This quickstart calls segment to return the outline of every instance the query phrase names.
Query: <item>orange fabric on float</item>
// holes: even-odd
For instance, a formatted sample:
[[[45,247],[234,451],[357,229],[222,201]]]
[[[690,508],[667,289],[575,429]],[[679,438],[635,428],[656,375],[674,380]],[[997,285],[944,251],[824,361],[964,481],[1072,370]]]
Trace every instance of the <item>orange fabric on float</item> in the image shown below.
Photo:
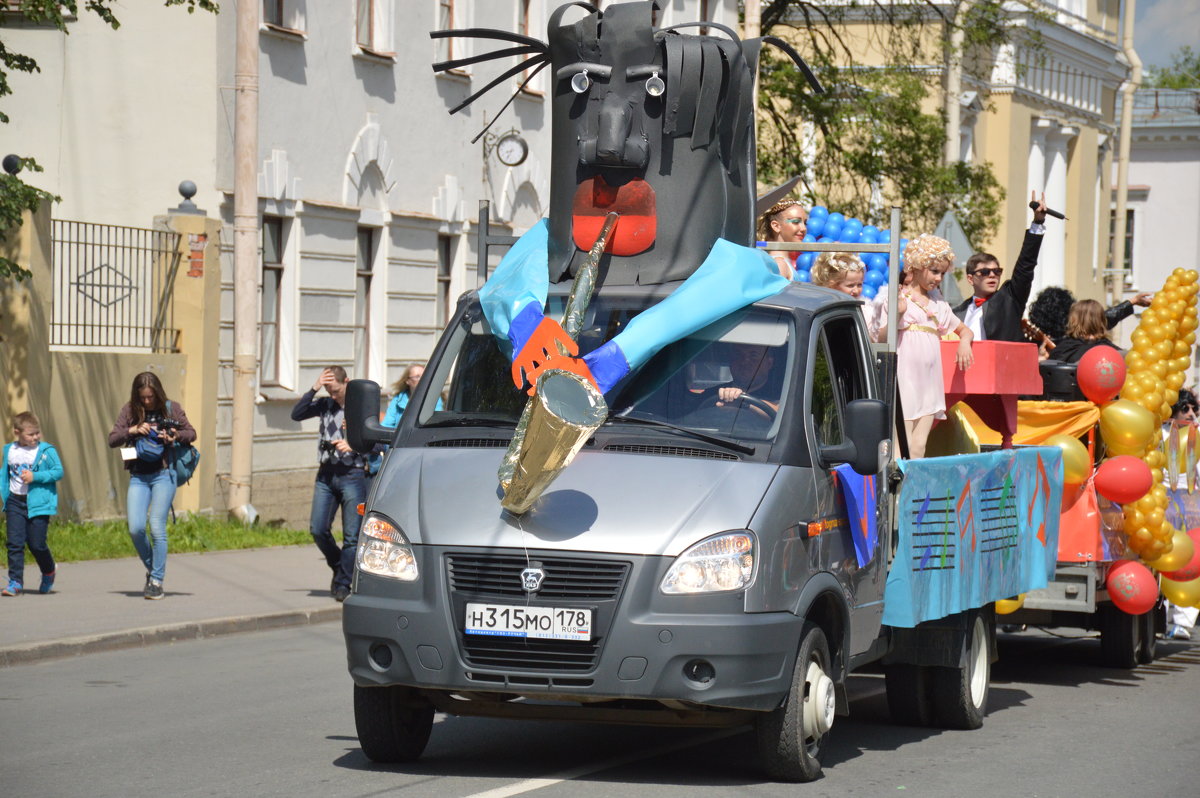
[[[1087,433],[1099,421],[1100,411],[1093,403],[1085,401],[1065,402],[1022,400],[1017,403],[1017,429],[1012,442],[1017,445],[1039,445],[1053,435],[1062,434],[1079,437]],[[1001,435],[988,427],[966,403],[960,403],[957,407],[983,445],[1000,445]]]

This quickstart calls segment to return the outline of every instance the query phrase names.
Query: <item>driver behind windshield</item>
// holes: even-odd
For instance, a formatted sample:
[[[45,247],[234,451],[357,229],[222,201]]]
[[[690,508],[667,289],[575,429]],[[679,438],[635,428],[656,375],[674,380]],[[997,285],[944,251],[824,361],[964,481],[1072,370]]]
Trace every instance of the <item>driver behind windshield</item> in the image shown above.
[[[744,404],[752,411],[764,417],[770,416],[759,403],[769,407],[772,413],[778,411],[780,388],[774,374],[775,355],[769,347],[751,344],[728,344],[711,347],[708,354],[715,356],[707,360],[699,358],[690,365],[691,373],[688,390],[698,400],[697,407],[712,403],[717,407],[739,408]]]

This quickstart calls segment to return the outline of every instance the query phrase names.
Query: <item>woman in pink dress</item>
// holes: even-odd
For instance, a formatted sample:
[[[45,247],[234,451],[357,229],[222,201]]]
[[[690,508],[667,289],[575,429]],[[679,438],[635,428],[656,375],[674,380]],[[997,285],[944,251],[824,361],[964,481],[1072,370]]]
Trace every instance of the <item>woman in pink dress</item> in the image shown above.
[[[943,335],[953,331],[960,337],[956,357],[958,368],[965,370],[973,364],[971,345],[973,334],[954,314],[950,306],[942,297],[939,288],[944,274],[953,265],[954,255],[947,240],[924,233],[909,242],[904,254],[906,272],[911,272],[911,281],[900,292],[898,307],[897,377],[910,458],[923,458],[927,440],[935,419],[945,419],[945,401],[940,344]]]

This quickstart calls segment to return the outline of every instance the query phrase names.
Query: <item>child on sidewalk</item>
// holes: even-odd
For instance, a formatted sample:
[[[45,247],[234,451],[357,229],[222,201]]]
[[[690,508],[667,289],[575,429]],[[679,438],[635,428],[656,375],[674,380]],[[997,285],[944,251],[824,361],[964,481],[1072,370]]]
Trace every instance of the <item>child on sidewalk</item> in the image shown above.
[[[27,545],[37,562],[42,574],[38,593],[49,593],[55,581],[56,565],[47,543],[48,519],[57,512],[57,481],[63,477],[63,468],[55,447],[41,440],[40,422],[32,412],[24,412],[15,416],[13,423],[14,442],[6,445],[3,451],[4,472],[0,477],[0,495],[6,515],[8,562],[8,582],[0,595],[17,596],[22,592],[24,580],[24,550]]]

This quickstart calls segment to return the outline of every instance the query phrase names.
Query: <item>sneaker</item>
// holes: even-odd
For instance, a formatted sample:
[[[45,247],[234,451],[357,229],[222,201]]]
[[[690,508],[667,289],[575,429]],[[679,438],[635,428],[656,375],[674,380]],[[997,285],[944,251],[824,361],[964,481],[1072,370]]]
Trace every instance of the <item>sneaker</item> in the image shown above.
[[[349,596],[351,592],[350,587],[343,585],[338,585],[332,590],[332,595],[335,600],[339,602],[344,602]]]
[[[56,575],[56,570],[42,575],[40,584],[38,590],[39,594],[48,594],[53,587]]]
[[[3,590],[0,590],[0,595],[7,596],[18,596],[22,591],[22,584],[19,582],[11,579]]]
[[[164,593],[162,583],[154,580],[150,578],[144,591],[144,598],[148,600],[158,600],[164,598]]]
[[[1187,640],[1191,640],[1191,635],[1188,630],[1179,625],[1171,624],[1166,629],[1163,635],[1164,639]]]

